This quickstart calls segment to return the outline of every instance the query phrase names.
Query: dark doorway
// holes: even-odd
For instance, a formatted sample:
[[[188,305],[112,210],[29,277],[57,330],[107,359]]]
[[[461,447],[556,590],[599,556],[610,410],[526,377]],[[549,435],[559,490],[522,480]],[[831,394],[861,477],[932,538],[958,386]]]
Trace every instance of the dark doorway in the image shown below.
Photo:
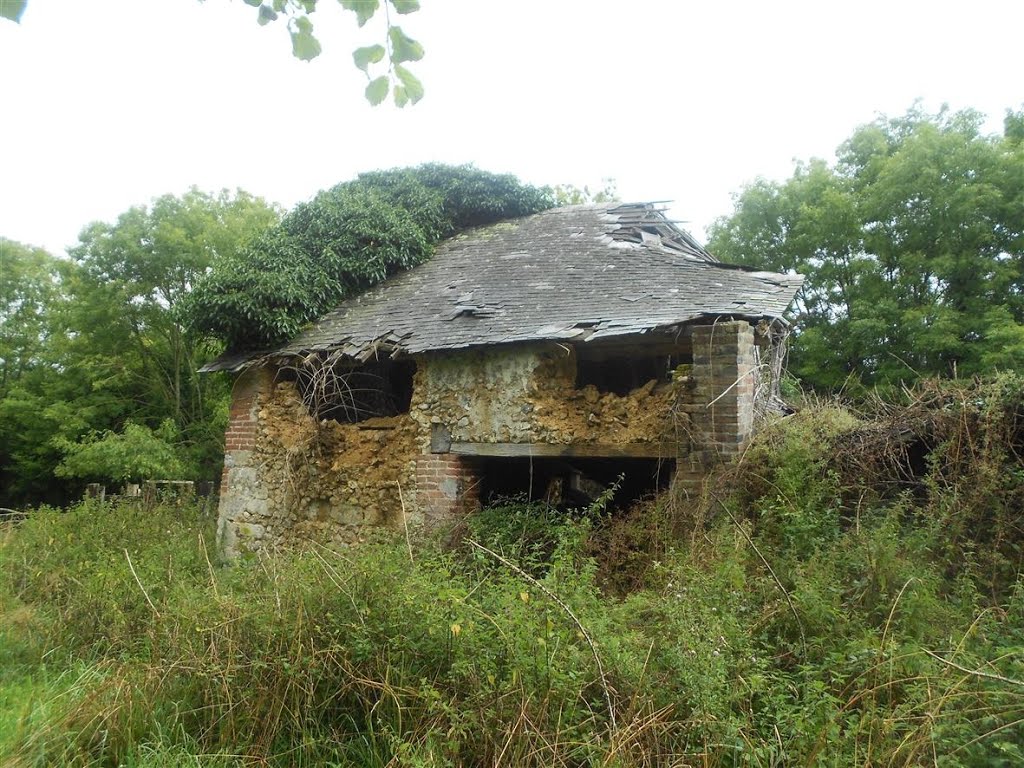
[[[531,501],[545,501],[557,507],[568,509],[588,506],[622,477],[619,487],[611,501],[611,508],[626,508],[637,500],[667,487],[673,472],[675,463],[672,459],[639,458],[485,458],[478,461],[481,502],[486,505],[502,498],[527,498]]]

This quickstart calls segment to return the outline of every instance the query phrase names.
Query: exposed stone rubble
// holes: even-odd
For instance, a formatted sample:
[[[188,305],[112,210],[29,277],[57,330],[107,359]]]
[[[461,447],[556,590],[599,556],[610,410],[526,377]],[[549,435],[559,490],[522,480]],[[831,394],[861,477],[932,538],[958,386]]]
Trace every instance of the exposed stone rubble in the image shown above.
[[[559,348],[557,352],[546,355],[531,381],[530,412],[534,435],[538,441],[557,444],[592,443],[624,445],[641,443],[682,442],[688,439],[689,416],[676,407],[687,397],[685,388],[676,383],[662,382],[653,379],[625,395],[600,392],[594,384],[575,389],[576,362],[571,349]]]
[[[453,441],[494,443],[498,442],[587,443],[617,444],[652,443],[674,438],[685,430],[689,418],[675,407],[686,396],[685,387],[653,380],[623,396],[600,392],[592,385],[576,389],[576,362],[570,347],[531,347],[510,350],[468,353],[430,357],[425,366],[430,375],[419,374],[417,392],[425,391],[423,400],[414,404],[412,416],[426,429],[435,424],[447,424]]]
[[[226,550],[271,547],[304,540],[337,546],[357,542],[373,526],[401,527],[475,506],[472,463],[456,455],[431,453],[431,432],[439,424],[448,430],[453,441],[480,443],[614,444],[680,442],[689,430],[689,416],[682,410],[690,390],[679,384],[651,381],[623,396],[599,392],[595,386],[575,388],[576,364],[572,349],[564,345],[528,345],[481,351],[425,355],[418,359],[409,413],[350,424],[314,420],[291,381],[276,381],[268,369],[245,372],[236,389],[222,491],[221,518],[222,534]]]

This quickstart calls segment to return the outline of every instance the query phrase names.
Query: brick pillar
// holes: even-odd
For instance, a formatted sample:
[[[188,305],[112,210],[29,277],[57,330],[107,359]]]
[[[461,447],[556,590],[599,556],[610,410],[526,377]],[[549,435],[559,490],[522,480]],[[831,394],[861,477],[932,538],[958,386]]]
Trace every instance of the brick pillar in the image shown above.
[[[754,420],[754,373],[755,369],[753,328],[747,321],[730,321],[695,327],[692,334],[693,352],[693,374],[695,381],[695,400],[701,407],[693,414],[695,423],[706,441],[704,447],[726,461],[738,455],[747,445],[752,435]]]
[[[425,454],[417,457],[415,474],[417,506],[428,524],[440,521],[458,514],[476,511],[479,507],[478,475],[470,459],[451,454]]]
[[[691,419],[693,451],[690,456],[677,462],[676,483],[691,499],[702,491],[704,478],[717,466],[736,458],[748,444],[752,436],[754,424],[754,390],[755,380],[754,329],[747,321],[726,321],[693,327],[692,336],[694,389],[686,409]]]
[[[241,374],[234,384],[225,441],[225,458],[221,481],[218,515],[218,542],[228,558],[237,555],[241,541],[249,539],[253,545],[262,537],[265,528],[258,521],[266,514],[268,494],[263,481],[256,469],[254,455],[258,434],[258,417],[261,397],[269,394],[273,384],[273,374],[268,368],[249,368]]]

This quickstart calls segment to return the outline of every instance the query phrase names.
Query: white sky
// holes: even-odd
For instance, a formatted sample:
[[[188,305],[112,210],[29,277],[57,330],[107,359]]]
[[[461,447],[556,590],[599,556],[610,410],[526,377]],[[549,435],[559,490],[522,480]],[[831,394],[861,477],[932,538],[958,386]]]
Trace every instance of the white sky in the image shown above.
[[[361,95],[366,80],[351,64],[351,49],[379,40],[380,28],[357,29],[354,16],[327,0],[314,16],[325,53],[311,64],[293,60],[284,25],[257,26],[254,9],[237,0],[30,0],[20,26],[0,19],[0,235],[60,252],[94,219],[113,221],[123,210],[162,194],[239,187],[288,207],[362,171],[424,162],[473,163],[484,170],[513,173],[531,183],[594,185],[611,176],[626,200],[666,199],[699,239],[712,219],[731,210],[731,194],[755,177],[786,178],[795,158],[829,157],[855,127],[881,113],[900,115],[919,97],[928,109],[973,107],[989,115],[991,132],[1000,130],[1005,109],[1024,105],[1024,2],[1017,0],[959,2],[895,0],[725,1],[643,0],[422,0],[422,11],[399,19],[408,33],[423,42],[428,55],[412,68],[426,84],[426,98],[415,108],[369,107]]]

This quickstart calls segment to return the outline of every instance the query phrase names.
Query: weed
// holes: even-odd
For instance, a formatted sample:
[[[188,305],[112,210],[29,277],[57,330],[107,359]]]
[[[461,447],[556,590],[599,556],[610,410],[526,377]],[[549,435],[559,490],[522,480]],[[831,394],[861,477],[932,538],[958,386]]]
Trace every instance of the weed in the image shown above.
[[[1007,378],[994,387],[909,401],[883,418],[816,405],[766,431],[698,513],[682,517],[666,495],[620,515],[594,508],[571,514],[510,499],[468,520],[466,535],[454,544],[384,535],[341,553],[318,547],[261,555],[233,567],[206,558],[213,549],[209,521],[195,511],[87,504],[65,511],[39,510],[0,539],[0,761],[16,766],[485,765],[559,766],[936,764],[941,766],[1016,765],[1024,758],[1024,580],[1019,576],[1021,385]],[[867,454],[908,429],[929,448],[897,486],[881,467],[909,466],[899,454],[873,459]]]

